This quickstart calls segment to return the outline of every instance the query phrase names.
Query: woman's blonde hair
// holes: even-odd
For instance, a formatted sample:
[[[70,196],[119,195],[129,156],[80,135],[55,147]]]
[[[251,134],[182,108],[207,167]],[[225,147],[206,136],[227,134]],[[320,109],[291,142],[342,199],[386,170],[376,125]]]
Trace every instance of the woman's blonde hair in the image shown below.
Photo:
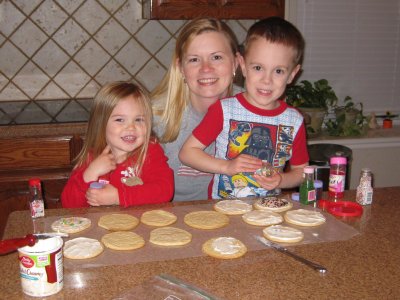
[[[150,140],[152,120],[152,111],[150,99],[143,88],[133,83],[119,81],[105,84],[98,92],[95,97],[91,110],[84,142],[82,150],[75,160],[77,168],[78,167],[88,163],[92,160],[99,156],[107,145],[106,138],[106,125],[113,110],[119,102],[131,96],[142,106],[144,114],[146,130],[146,135],[143,145],[134,150],[128,157],[135,156],[133,168],[138,176],[140,174],[145,158]]]
[[[181,127],[182,117],[183,113],[187,106],[189,101],[189,90],[187,86],[176,62],[182,61],[188,47],[195,37],[205,32],[217,32],[223,34],[229,43],[233,56],[239,51],[236,37],[232,30],[223,22],[219,20],[210,18],[208,19],[200,18],[202,19],[195,19],[185,25],[181,31],[177,39],[175,49],[169,69],[160,83],[154,90],[151,97],[154,102],[153,107],[154,114],[158,115],[165,126],[164,132],[160,139],[161,143],[167,143],[176,140]],[[232,94],[232,82],[228,90],[228,95]],[[166,101],[160,105],[155,102],[161,102]]]

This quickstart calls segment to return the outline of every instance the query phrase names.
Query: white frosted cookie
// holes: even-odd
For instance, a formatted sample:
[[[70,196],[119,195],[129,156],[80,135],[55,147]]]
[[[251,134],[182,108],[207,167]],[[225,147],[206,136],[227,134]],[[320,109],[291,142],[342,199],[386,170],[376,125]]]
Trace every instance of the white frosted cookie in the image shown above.
[[[63,248],[63,252],[65,257],[71,259],[86,259],[95,257],[102,253],[104,249],[103,245],[99,241],[95,239],[83,237],[79,237],[74,239],[66,241]]]
[[[223,200],[218,202],[214,205],[214,209],[219,212],[229,215],[238,215],[246,213],[252,210],[252,205],[245,202],[241,200]]]
[[[282,212],[291,209],[293,205],[290,201],[284,198],[280,198],[275,196],[268,196],[270,197],[265,197],[257,200],[254,204],[254,208],[261,210],[267,210],[277,212]]]
[[[113,231],[125,231],[130,230],[134,228],[139,224],[139,220],[135,217],[131,215],[127,214],[111,214],[100,217],[97,225],[108,230]]]
[[[279,214],[274,212],[268,211],[259,210],[255,210],[247,213],[242,216],[242,219],[247,223],[252,225],[261,226],[267,226],[272,225],[279,224],[283,222],[283,217]]]
[[[158,209],[160,210],[153,210],[144,212],[141,217],[140,220],[142,223],[150,226],[154,226],[158,227],[167,226],[172,224],[176,222],[177,218],[177,216],[170,212],[164,211],[166,210],[162,210]]]
[[[132,250],[140,248],[144,246],[145,242],[143,238],[139,235],[133,232],[127,231],[118,231],[110,233],[104,235],[101,240],[104,245],[108,248],[116,250]]]
[[[297,225],[302,226],[317,226],[322,224],[326,222],[326,218],[319,212],[317,211],[313,211],[302,209],[298,209],[296,210],[292,210],[285,213],[284,217],[286,222]]]
[[[57,232],[68,233],[76,233],[84,230],[90,227],[91,225],[91,220],[87,218],[81,217],[63,217],[53,222],[51,226],[52,230]]]
[[[154,244],[164,246],[181,246],[190,243],[192,238],[192,234],[182,229],[174,227],[163,227],[161,228],[156,228],[150,232],[150,237],[149,241]]]
[[[206,254],[213,257],[221,259],[231,259],[238,258],[244,255],[247,251],[247,247],[239,240],[235,238],[231,237],[220,237],[216,238],[213,238],[205,242],[202,247],[202,251]]]
[[[263,229],[263,235],[268,239],[273,241],[280,242],[292,243],[301,241],[304,237],[304,236],[303,232],[295,228],[279,225],[273,225]]]
[[[215,229],[223,227],[229,224],[229,217],[219,212],[213,211],[197,211],[186,214],[184,218],[184,223],[194,228],[201,229]]]

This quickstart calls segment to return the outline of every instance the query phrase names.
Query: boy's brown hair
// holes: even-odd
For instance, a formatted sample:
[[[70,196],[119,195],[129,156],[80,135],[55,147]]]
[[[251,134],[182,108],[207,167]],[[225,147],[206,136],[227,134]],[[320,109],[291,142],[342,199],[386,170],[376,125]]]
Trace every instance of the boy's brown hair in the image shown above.
[[[282,44],[289,47],[293,48],[296,52],[295,60],[294,61],[294,65],[300,64],[303,58],[304,50],[305,46],[305,42],[301,33],[294,25],[287,21],[279,17],[270,17],[259,21],[253,24],[248,31],[246,39],[244,43],[244,51],[243,55],[246,56],[247,53],[252,41],[253,41],[259,38],[264,38],[269,42]]]

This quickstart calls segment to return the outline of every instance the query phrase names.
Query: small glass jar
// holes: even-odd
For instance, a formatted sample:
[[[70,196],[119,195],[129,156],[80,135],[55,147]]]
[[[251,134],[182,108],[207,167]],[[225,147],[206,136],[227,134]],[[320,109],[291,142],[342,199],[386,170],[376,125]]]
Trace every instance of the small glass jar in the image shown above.
[[[323,182],[320,180],[314,180],[314,185],[316,193],[316,201],[318,201],[322,199],[323,187]]]

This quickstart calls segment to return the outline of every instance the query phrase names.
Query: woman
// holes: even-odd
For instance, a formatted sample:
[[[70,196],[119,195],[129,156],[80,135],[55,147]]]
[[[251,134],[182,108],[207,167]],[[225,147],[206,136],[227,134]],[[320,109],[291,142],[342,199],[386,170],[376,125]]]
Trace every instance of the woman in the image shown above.
[[[158,87],[154,90],[152,95],[155,120],[154,129],[163,145],[166,154],[169,159],[168,163],[174,171],[175,183],[175,190],[174,201],[207,199],[207,191],[212,175],[208,173],[204,173],[183,165],[178,158],[178,153],[186,139],[202,119],[209,106],[217,100],[233,94],[233,80],[238,63],[237,58],[239,54],[237,40],[231,29],[224,23],[215,19],[195,19],[184,26],[178,37],[170,68]],[[204,151],[214,156],[214,143]]]

